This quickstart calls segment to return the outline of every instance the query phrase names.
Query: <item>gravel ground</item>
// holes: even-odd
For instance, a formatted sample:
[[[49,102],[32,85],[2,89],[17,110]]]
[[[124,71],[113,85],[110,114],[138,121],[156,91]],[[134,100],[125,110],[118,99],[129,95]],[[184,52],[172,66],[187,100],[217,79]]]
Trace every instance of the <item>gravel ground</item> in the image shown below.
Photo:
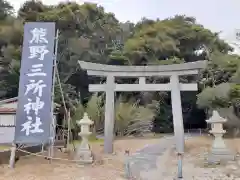
[[[143,149],[133,156],[128,160],[129,164],[130,173],[135,179],[148,180],[159,180],[159,177],[164,180],[172,180],[177,177],[177,158],[176,153],[174,149],[174,139],[168,138],[163,140],[158,144],[152,145]],[[207,137],[196,137],[186,138],[186,151],[183,162],[183,179],[186,180],[224,180],[240,180],[240,159],[233,162],[229,162],[226,164],[215,166],[217,165],[210,165],[206,164],[206,154],[209,150],[212,140]],[[231,140],[227,140],[227,145],[231,150],[235,152],[239,152],[240,139]]]
[[[184,157],[183,166],[183,179],[186,180],[240,180],[240,160],[238,155],[236,161],[230,162],[224,164],[218,165],[208,165],[205,160],[210,149],[212,141],[212,139],[208,137],[192,137],[186,141],[186,152]],[[167,166],[167,170],[163,174],[164,180],[172,180],[176,177],[177,171],[177,163],[176,154],[173,148],[169,154],[166,153],[163,155],[168,156],[165,166]],[[227,139],[225,142],[232,152],[239,154],[240,146],[240,139]]]
[[[192,157],[188,156],[184,158],[183,167],[183,179],[186,180],[240,180],[239,167],[239,165],[235,162],[222,166],[206,166],[202,165],[202,166],[195,164],[194,161],[196,161],[196,157],[190,156]],[[174,160],[168,163],[167,162],[167,167],[169,167],[163,174],[164,178],[162,179],[167,180],[173,180],[174,177],[176,177],[177,171],[176,166],[177,168],[177,162],[178,161]],[[203,158],[197,157],[200,158],[199,161],[202,161],[202,159]]]
[[[93,143],[91,146],[93,150],[95,157],[95,163],[92,165],[78,165],[74,162],[70,162],[54,160],[50,165],[48,161],[41,157],[35,157],[31,156],[22,158],[20,160],[16,165],[15,169],[11,170],[5,165],[0,166],[0,180],[123,180],[124,175],[124,171],[125,151],[128,150],[132,153],[142,148],[148,144],[157,144],[161,139],[125,139],[115,141],[114,145],[115,153],[112,155],[103,155],[103,147],[101,143]],[[68,159],[73,159],[73,154],[69,154],[56,151],[55,153],[55,157],[67,158]]]
[[[130,158],[137,155],[141,157],[141,153],[147,155],[141,158],[144,160],[136,162],[138,168],[134,168],[136,172],[141,173],[142,179],[140,180],[172,180],[176,178],[177,164],[176,154],[173,148],[165,148],[172,145],[171,141],[161,138],[163,139],[135,139],[119,140],[115,142],[115,153],[112,155],[103,155],[103,148],[101,144],[91,144],[95,155],[95,163],[92,165],[78,165],[72,162],[60,161],[55,160],[50,165],[48,161],[41,157],[32,157],[22,158],[17,164],[14,170],[10,169],[5,165],[0,166],[0,180],[124,180],[126,169],[124,162]],[[186,153],[184,157],[183,168],[183,172],[184,180],[240,180],[240,160],[225,165],[213,166],[206,165],[204,159],[204,154],[208,151],[212,141],[209,137],[194,137],[186,140]],[[240,150],[240,139],[234,140],[227,140],[227,145],[235,152]],[[73,154],[55,152],[55,157],[67,158],[71,159]],[[124,154],[126,150],[130,150],[130,156],[126,157]],[[146,156],[148,160],[146,164]],[[140,164],[145,164],[144,167]]]

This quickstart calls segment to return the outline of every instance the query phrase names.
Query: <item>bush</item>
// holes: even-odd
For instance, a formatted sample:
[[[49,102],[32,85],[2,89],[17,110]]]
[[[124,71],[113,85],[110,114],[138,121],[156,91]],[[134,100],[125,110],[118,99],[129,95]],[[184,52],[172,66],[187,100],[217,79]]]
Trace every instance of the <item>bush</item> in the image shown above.
[[[229,93],[231,88],[230,84],[226,83],[223,83],[213,88],[209,87],[208,87],[201,92],[197,97],[197,104],[199,108],[203,108],[204,109],[206,108],[212,110],[218,108],[229,107],[230,105]]]
[[[123,102],[121,97],[116,100],[115,106],[115,133],[119,135],[119,136],[132,134],[133,133],[141,133],[146,132],[151,130],[153,121],[155,115],[155,111],[157,106],[140,106],[139,104],[132,101],[128,102]],[[94,93],[84,108],[83,104],[79,104],[72,119],[73,119],[73,123],[76,128],[76,121],[82,119],[84,112],[87,112],[89,117],[94,123],[93,133],[99,132],[103,133],[104,125],[104,102],[103,97],[98,95]]]
[[[87,112],[90,119],[94,122],[93,128],[93,132],[95,135],[96,131],[96,127],[97,128],[102,124],[103,116],[103,112],[102,101],[102,96],[99,96],[98,93],[94,93],[96,94],[93,94],[87,103],[85,107],[80,103],[77,107],[75,111],[75,113],[73,117],[72,117],[75,128],[77,126],[76,122],[81,119],[83,118],[84,112]]]
[[[197,103],[200,108],[204,108],[208,110],[208,115],[210,115],[212,110],[217,110],[221,116],[227,119],[227,122],[225,123],[225,127],[227,130],[227,134],[232,136],[236,136],[239,135],[240,129],[240,120],[239,111],[240,103],[239,105],[240,99],[240,85],[236,84],[223,83],[213,88],[207,87],[209,88],[204,89],[198,96]]]
[[[142,133],[151,131],[154,117],[155,117],[155,109],[148,107],[144,106],[140,106],[138,103],[130,102],[122,102],[121,98],[120,97],[116,103],[115,124],[115,132],[119,135],[121,136],[126,135],[137,133]]]

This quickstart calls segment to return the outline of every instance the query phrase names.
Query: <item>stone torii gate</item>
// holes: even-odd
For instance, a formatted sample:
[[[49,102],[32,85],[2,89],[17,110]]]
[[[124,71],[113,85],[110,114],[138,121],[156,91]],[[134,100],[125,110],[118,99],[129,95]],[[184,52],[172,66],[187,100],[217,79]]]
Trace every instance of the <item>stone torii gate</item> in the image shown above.
[[[115,112],[114,107],[115,101],[114,103],[115,92],[119,92],[150,91],[171,91],[172,109],[174,129],[174,133],[176,140],[176,147],[178,153],[184,153],[184,132],[181,100],[180,91],[197,91],[198,87],[196,83],[188,84],[184,84],[179,82],[179,76],[188,75],[198,74],[200,69],[206,68],[206,61],[200,61],[188,63],[170,65],[150,66],[122,66],[106,65],[79,61],[80,66],[83,70],[87,70],[87,75],[98,76],[102,76],[106,77],[106,84],[89,84],[89,92],[106,92],[105,111],[104,139],[104,153],[113,153],[114,128],[114,124]],[[164,84],[146,84],[146,77],[150,77],[152,76],[164,76],[170,77],[170,83]],[[139,84],[115,84],[115,77],[139,77]]]

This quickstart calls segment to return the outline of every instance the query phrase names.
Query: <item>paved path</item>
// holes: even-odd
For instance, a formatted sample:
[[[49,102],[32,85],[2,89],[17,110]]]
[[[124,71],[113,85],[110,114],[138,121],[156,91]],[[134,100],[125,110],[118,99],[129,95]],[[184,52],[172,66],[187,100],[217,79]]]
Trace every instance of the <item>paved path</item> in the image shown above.
[[[172,136],[167,136],[165,137],[160,139],[160,141],[158,144],[152,145],[147,146],[128,157],[125,163],[125,170],[126,176],[127,178],[132,177],[143,180],[154,180],[156,176],[156,170],[158,173],[157,178],[158,180],[160,175],[161,177],[161,172],[159,171],[159,167],[165,168],[164,167],[165,161],[167,161],[167,157],[169,153],[169,151],[174,145],[174,137]]]
[[[125,170],[127,179],[131,179],[142,180],[172,180],[176,178],[176,174],[177,166],[174,164],[166,166],[169,160],[172,161],[171,152],[175,145],[174,136],[168,136],[160,139],[158,144],[152,145],[147,146],[128,157],[125,164],[126,164]],[[219,166],[217,167],[207,168],[200,166],[195,166],[192,162],[192,160],[199,157],[188,156],[185,160],[183,168],[184,180],[240,180],[240,176],[232,173],[236,171],[239,171],[238,166],[235,165],[236,163],[232,165],[230,164],[228,168]],[[196,134],[185,134],[185,139],[197,136]],[[231,171],[227,170],[230,169]],[[240,166],[240,160],[239,163]]]

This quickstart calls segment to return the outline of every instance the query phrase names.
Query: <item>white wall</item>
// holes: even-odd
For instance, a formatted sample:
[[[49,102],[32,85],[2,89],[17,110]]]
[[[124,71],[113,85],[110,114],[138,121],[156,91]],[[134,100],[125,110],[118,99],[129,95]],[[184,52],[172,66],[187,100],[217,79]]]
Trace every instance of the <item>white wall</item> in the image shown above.
[[[15,119],[16,115],[14,114],[0,114],[0,126],[14,126],[15,124]]]
[[[15,114],[0,114],[0,144],[3,143],[12,143],[14,139],[15,127],[14,128],[15,122]],[[4,127],[5,126],[14,126],[12,127]],[[1,127],[2,125],[3,127]]]
[[[0,127],[0,144],[3,143],[10,143],[10,144],[12,143],[14,139],[15,127]]]

